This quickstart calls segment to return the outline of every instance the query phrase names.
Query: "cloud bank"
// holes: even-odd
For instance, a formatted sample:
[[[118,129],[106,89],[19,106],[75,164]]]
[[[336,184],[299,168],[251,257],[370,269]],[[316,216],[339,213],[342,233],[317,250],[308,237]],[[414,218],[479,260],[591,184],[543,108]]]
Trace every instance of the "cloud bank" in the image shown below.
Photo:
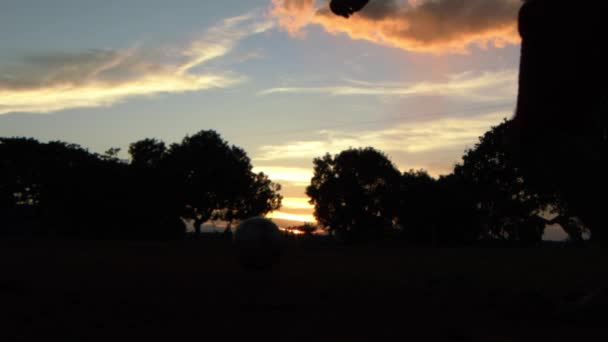
[[[521,4],[520,0],[378,0],[373,0],[360,12],[347,19],[335,15],[329,10],[328,1],[323,1],[321,6],[317,0],[272,0],[270,15],[277,19],[280,27],[294,36],[301,37],[305,35],[304,29],[310,25],[319,25],[326,31],[333,34],[343,33],[354,39],[364,40],[409,51],[437,53],[468,53],[470,46],[487,47],[503,47],[509,44],[518,44],[520,40],[517,29],[517,14]]]
[[[431,82],[427,81],[407,83],[385,82],[371,82],[355,80],[346,80],[345,84],[328,86],[304,87],[279,87],[263,90],[257,95],[288,94],[321,94],[333,96],[430,96],[464,97],[469,100],[482,101],[496,101],[516,98],[518,72],[514,70],[500,70],[489,72],[467,72],[449,75],[443,80]]]
[[[123,50],[97,49],[74,53],[61,53],[22,57],[18,64],[4,70],[0,70],[0,114],[15,112],[45,113],[73,108],[108,106],[132,97],[168,93],[177,93],[209,89],[230,87],[244,81],[245,77],[226,71],[209,71],[205,69],[207,63],[230,53],[239,41],[249,36],[267,31],[274,27],[273,21],[256,21],[254,13],[227,19],[209,30],[199,39],[190,43],[183,49],[172,54],[157,51],[151,52],[139,47]]]

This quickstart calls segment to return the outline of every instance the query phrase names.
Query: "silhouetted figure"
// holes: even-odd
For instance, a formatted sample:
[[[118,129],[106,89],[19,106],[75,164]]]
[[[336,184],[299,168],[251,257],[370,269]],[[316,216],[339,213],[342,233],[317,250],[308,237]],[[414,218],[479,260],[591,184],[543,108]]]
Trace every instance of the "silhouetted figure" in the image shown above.
[[[342,16],[346,18],[350,17],[353,14],[363,9],[367,4],[370,0],[332,0],[330,3],[330,8],[334,14]]]
[[[608,191],[607,136],[608,55],[601,45],[607,29],[606,12],[607,4],[601,1],[574,2],[563,0],[528,0],[522,7],[519,18],[519,27],[522,40],[519,91],[515,121],[521,131],[521,160],[527,179],[532,180],[537,186],[557,188],[561,192],[573,213],[581,218],[591,231],[593,240],[608,242],[608,221],[605,216],[606,206],[605,196]]]

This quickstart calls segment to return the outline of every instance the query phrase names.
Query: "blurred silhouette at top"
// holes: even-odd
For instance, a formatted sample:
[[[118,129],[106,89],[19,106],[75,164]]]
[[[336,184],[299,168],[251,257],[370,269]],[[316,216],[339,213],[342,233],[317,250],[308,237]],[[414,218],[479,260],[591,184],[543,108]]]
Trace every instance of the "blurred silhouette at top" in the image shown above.
[[[353,14],[363,9],[367,4],[370,0],[332,0],[330,3],[330,8],[334,14],[348,18]]]
[[[521,163],[527,178],[540,187],[554,187],[562,193],[572,213],[581,218],[591,231],[592,241],[608,242],[607,220],[605,216],[606,203],[603,199],[608,191],[607,171],[608,145],[607,139],[608,87],[606,83],[608,76],[608,54],[600,45],[608,25],[604,15],[608,5],[601,1],[589,1],[577,3],[564,0],[528,0],[523,4],[519,17],[519,28],[522,39],[519,92],[515,120],[519,133]]]

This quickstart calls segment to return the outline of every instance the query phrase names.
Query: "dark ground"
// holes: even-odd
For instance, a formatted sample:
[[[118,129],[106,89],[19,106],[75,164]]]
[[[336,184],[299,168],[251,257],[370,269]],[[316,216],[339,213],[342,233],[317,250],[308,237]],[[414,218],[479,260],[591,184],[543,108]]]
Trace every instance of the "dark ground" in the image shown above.
[[[606,295],[595,296],[589,304],[580,299],[586,295],[608,287],[606,271],[608,256],[600,250],[555,248],[531,249],[463,249],[344,247],[324,248],[299,245],[288,250],[279,266],[272,271],[252,272],[239,269],[231,246],[223,242],[188,241],[168,243],[0,241],[0,341],[41,340],[59,337],[59,341],[164,340],[225,340],[236,337],[258,340],[256,336],[286,340],[345,341],[381,340],[510,341],[608,341],[605,326]]]

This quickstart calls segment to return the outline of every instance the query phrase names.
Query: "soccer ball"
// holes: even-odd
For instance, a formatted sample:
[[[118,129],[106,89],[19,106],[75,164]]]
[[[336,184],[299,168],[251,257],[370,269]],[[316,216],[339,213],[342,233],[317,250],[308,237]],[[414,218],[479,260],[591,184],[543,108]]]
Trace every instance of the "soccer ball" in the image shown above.
[[[239,263],[244,267],[248,269],[262,270],[270,268],[279,262],[283,247],[283,237],[277,225],[268,219],[260,217],[255,217],[242,221],[237,228],[233,237],[238,256]]]

